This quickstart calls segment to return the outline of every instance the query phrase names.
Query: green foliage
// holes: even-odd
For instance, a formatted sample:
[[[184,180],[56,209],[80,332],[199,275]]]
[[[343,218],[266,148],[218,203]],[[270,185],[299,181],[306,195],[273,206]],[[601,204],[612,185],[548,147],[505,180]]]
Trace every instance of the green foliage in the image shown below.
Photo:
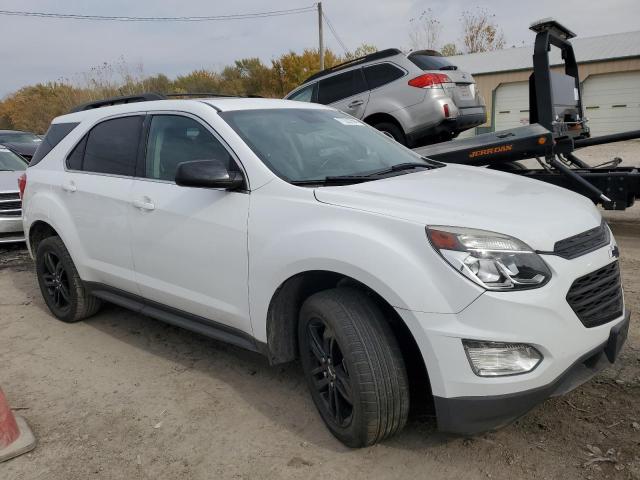
[[[246,58],[238,60],[218,72],[201,69],[179,76],[173,80],[162,74],[148,76],[144,74],[142,66],[129,64],[122,57],[112,64],[106,63],[93,67],[77,81],[64,80],[27,86],[9,95],[0,102],[0,129],[16,129],[44,133],[53,118],[68,112],[78,104],[103,98],[147,92],[168,93],[214,93],[230,95],[257,95],[265,97],[281,98],[300,84],[305,79],[319,70],[319,55],[317,49],[306,49],[302,53],[288,52],[271,61],[271,65],[266,65],[258,58]],[[330,67],[343,61],[377,51],[375,46],[364,44],[342,59],[329,50],[325,50],[325,67]]]

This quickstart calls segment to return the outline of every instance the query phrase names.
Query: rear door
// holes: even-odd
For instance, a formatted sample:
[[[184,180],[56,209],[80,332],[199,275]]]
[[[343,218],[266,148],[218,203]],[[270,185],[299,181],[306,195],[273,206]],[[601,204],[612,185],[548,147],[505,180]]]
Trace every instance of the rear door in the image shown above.
[[[144,116],[140,113],[104,120],[94,126],[73,149],[66,161],[67,171],[58,187],[74,221],[85,259],[83,265],[88,271],[91,280],[131,292],[137,291],[131,251],[131,231],[128,212],[130,208],[131,194]]]
[[[132,245],[137,281],[142,296],[155,302],[251,333],[248,306],[248,276],[247,226],[250,195],[247,191],[234,191],[177,186],[174,180],[177,167],[182,162],[196,160],[214,160],[224,163],[228,169],[239,170],[239,164],[228,148],[212,130],[198,119],[187,114],[169,112],[150,115],[144,162],[133,185],[131,214],[132,234]]]
[[[321,104],[330,105],[351,115],[357,118],[362,118],[369,100],[369,92],[367,88],[362,70],[357,68],[352,70],[322,79],[318,83],[317,101]]]

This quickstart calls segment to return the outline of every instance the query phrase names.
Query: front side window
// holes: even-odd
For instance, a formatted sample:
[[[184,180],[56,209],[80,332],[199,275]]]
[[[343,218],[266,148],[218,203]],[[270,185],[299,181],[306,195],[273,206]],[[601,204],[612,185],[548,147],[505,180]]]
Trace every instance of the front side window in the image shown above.
[[[359,68],[318,81],[318,103],[326,105],[360,93],[367,90],[367,88],[360,67]]]
[[[144,116],[129,116],[104,121],[98,124],[89,132],[84,149],[84,155],[79,170],[90,172],[129,176],[134,176],[137,155]],[[72,158],[78,149],[76,147],[68,159],[68,164],[71,164]]]
[[[27,165],[26,161],[19,156],[8,149],[0,145],[0,171],[22,171],[26,170]]]
[[[300,101],[307,102],[313,102],[313,91],[316,84],[312,84],[296,92],[291,96],[287,99],[290,100]]]
[[[293,108],[289,109],[268,109],[229,111],[220,114],[263,162],[278,176],[292,183],[320,180],[332,177],[364,175],[388,169],[401,164],[428,166],[433,164],[369,126],[352,117],[334,110]]]
[[[190,118],[177,115],[154,115],[151,121],[146,152],[146,159],[145,166],[147,178],[174,181],[178,165],[183,162],[197,160],[212,160],[220,162],[229,170],[238,170],[235,162],[224,146],[200,123]]]

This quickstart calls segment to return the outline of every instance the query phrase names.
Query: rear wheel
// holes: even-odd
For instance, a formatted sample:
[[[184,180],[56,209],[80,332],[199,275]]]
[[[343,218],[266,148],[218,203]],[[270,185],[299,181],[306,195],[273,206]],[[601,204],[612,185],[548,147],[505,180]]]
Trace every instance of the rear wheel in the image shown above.
[[[401,128],[395,124],[390,122],[379,122],[381,123],[374,124],[373,127],[379,130],[386,135],[392,138],[403,145],[406,145],[407,143],[405,136]]]
[[[58,319],[69,323],[79,321],[95,314],[101,306],[100,300],[88,294],[80,278],[67,249],[59,237],[48,237],[39,244],[36,253],[36,272],[40,289],[46,304],[50,310]]]
[[[301,362],[312,397],[321,416],[333,435],[349,447],[362,447],[374,444],[396,433],[406,424],[409,408],[409,389],[405,365],[396,340],[380,308],[366,293],[354,288],[338,288],[317,293],[306,300],[301,309],[298,334]]]

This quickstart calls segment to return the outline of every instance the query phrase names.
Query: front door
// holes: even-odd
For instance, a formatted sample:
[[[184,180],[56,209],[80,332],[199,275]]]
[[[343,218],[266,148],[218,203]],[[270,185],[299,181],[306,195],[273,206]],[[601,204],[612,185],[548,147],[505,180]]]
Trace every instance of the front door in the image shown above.
[[[142,296],[153,301],[251,333],[248,306],[248,277],[247,224],[250,196],[248,192],[182,187],[174,184],[175,173],[179,163],[194,160],[218,160],[230,169],[238,169],[237,163],[222,142],[200,121],[189,116],[174,114],[156,114],[151,117],[143,172],[134,181],[132,193],[131,223],[132,227],[132,248],[138,286]]]

